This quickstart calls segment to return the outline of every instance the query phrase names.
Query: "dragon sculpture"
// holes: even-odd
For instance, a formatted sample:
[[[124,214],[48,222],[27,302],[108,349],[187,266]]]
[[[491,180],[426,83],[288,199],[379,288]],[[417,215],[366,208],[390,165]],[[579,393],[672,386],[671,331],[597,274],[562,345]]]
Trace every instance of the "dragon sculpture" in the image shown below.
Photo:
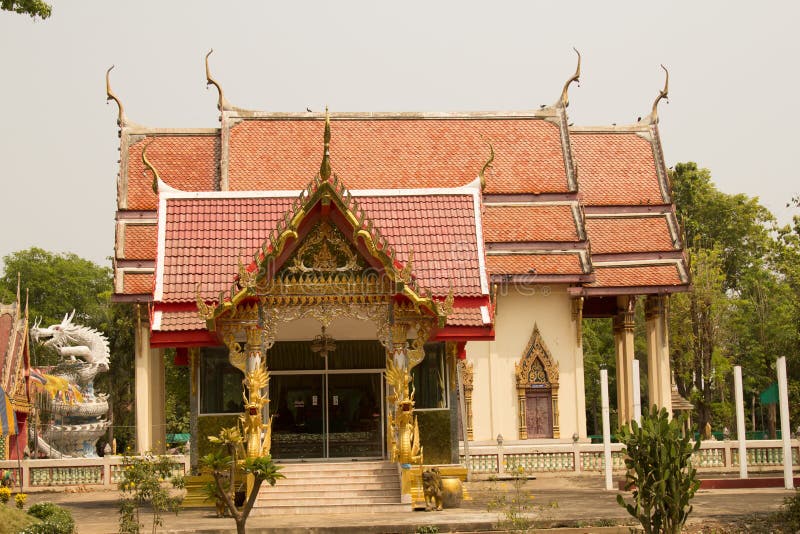
[[[60,362],[45,375],[67,382],[81,392],[74,399],[54,398],[50,400],[50,410],[58,420],[58,424],[49,425],[37,445],[50,456],[59,457],[96,457],[95,444],[100,435],[104,433],[111,423],[103,418],[108,411],[108,398],[106,394],[94,394],[94,380],[97,373],[109,371],[110,354],[108,340],[103,334],[91,328],[73,323],[75,310],[70,314],[66,314],[61,322],[45,328],[40,327],[41,319],[30,329],[32,338],[54,348],[61,358]]]

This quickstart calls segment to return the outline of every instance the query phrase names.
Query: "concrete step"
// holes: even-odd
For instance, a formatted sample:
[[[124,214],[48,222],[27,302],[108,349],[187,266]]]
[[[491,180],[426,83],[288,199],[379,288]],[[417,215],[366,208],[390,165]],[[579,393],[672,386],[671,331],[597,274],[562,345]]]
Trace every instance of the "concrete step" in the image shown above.
[[[304,501],[316,499],[369,499],[373,502],[392,502],[399,501],[400,497],[400,488],[395,489],[358,490],[345,492],[333,490],[327,491],[313,491],[309,490],[301,491],[293,491],[291,490],[266,494],[260,493],[258,497],[258,502],[264,503],[269,502],[273,503],[287,501]]]
[[[259,516],[280,514],[289,515],[297,515],[310,513],[321,514],[355,513],[364,514],[380,514],[396,512],[407,512],[411,511],[411,505],[398,503],[375,503],[367,505],[318,505],[311,508],[304,506],[278,506],[254,507],[251,513],[252,516]]]
[[[276,486],[262,486],[254,510],[254,514],[258,510],[281,513],[341,513],[359,511],[367,512],[384,511],[404,511],[409,509],[409,504],[400,504],[400,479],[396,465],[388,462],[315,462],[282,464],[281,472],[287,477],[278,482]]]

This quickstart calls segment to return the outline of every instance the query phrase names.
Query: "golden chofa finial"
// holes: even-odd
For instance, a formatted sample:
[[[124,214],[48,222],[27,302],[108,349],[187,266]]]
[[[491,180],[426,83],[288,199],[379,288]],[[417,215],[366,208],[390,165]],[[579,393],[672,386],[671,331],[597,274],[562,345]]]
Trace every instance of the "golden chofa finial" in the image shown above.
[[[151,144],[156,140],[153,139],[144,146],[142,152],[142,161],[146,168],[150,170],[153,175],[152,188],[154,193],[158,196],[158,185],[160,178],[158,172],[148,159],[146,155],[147,150]]]
[[[581,57],[580,53],[577,49],[573,47],[573,51],[574,50],[578,57],[577,67],[574,74],[564,85],[558,105],[563,108],[567,108],[569,104],[568,95],[568,90],[570,85],[574,82],[578,83],[580,85],[579,79],[580,75]]]
[[[205,58],[205,67],[207,82],[207,87],[210,85],[214,85],[218,92],[218,102],[217,106],[219,111],[223,111],[227,106],[227,102],[225,99],[223,91],[220,85],[212,76],[210,70],[208,57],[213,53],[213,49],[210,49]]]
[[[124,109],[122,103],[112,90],[110,83],[110,72],[116,66],[112,65],[107,71],[106,76],[106,80],[107,102],[111,100],[115,101],[118,107],[118,116],[117,123],[119,127],[124,127],[126,124],[126,118],[124,113]]]
[[[324,152],[322,161],[320,167],[320,175],[323,180],[328,180],[331,175],[330,152],[330,141],[331,137],[330,120],[328,109],[326,105],[325,116],[324,139]]]
[[[481,189],[485,189],[486,186],[485,173],[492,165],[495,155],[492,143],[489,141],[483,140],[489,148],[490,152],[490,156],[480,171],[479,174]]]
[[[658,120],[657,108],[659,103],[662,99],[666,99],[669,103],[668,96],[669,72],[665,66],[661,63],[661,68],[665,71],[666,75],[664,88],[660,92],[653,104],[652,109],[649,120],[650,120],[650,124],[657,124],[659,119]]]

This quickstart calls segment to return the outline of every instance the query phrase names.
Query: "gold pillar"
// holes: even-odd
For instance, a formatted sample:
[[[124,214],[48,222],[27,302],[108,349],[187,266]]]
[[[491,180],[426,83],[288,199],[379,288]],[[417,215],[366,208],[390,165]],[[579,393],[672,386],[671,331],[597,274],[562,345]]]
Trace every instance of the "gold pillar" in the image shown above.
[[[668,307],[668,297],[659,295],[647,296],[645,310],[647,338],[648,364],[648,386],[650,393],[650,403],[667,409],[668,413],[671,413],[671,374],[669,356],[667,313]]]
[[[518,415],[518,427],[519,439],[523,440],[527,439],[526,406],[526,388],[517,386]]]
[[[627,424],[632,419],[633,409],[633,395],[632,372],[634,353],[635,308],[636,300],[634,296],[620,296],[618,300],[618,312],[614,319],[614,332],[616,352],[616,368],[618,419],[618,425]]]

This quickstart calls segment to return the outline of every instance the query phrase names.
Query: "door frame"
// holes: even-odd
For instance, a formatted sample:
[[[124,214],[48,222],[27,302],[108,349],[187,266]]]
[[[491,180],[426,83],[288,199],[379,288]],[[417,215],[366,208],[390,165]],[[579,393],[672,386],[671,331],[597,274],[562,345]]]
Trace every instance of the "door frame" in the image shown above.
[[[326,356],[324,369],[295,371],[291,370],[283,371],[270,371],[270,375],[275,376],[304,375],[321,375],[324,399],[323,416],[323,458],[282,458],[275,462],[327,462],[350,461],[367,461],[386,458],[386,410],[385,393],[386,389],[384,373],[386,369],[329,369]],[[380,374],[380,433],[381,457],[330,457],[329,387],[328,380],[329,375],[350,375],[353,374]],[[266,413],[264,417],[265,423],[270,414]],[[269,386],[267,386],[267,395],[269,395]]]

